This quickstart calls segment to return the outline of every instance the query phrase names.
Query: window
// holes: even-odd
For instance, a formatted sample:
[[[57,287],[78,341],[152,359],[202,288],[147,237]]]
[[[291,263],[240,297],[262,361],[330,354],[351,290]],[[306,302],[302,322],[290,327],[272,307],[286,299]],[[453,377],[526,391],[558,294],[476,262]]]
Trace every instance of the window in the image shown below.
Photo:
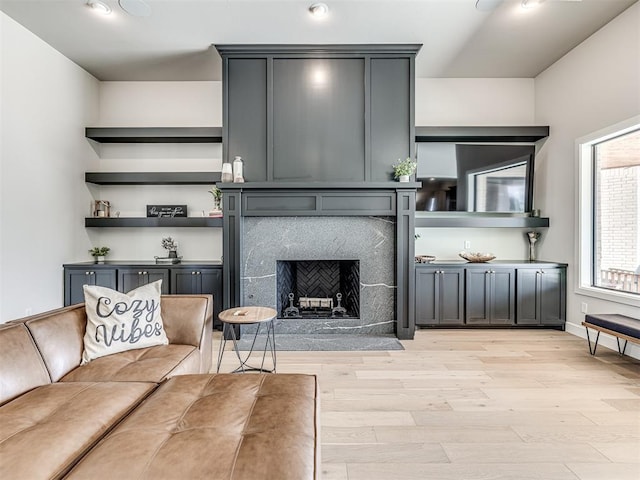
[[[640,300],[640,117],[584,138],[578,141],[580,176],[580,252],[579,292],[633,304]]]

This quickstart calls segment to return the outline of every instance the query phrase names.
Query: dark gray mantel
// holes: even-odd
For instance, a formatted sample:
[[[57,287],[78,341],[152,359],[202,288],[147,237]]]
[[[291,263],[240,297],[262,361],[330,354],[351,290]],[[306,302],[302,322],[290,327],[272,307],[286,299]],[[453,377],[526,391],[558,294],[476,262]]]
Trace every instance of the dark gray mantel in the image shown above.
[[[255,182],[251,183],[218,183],[223,193],[224,227],[223,231],[224,285],[224,308],[240,306],[243,300],[241,276],[242,272],[241,263],[243,256],[243,217],[390,217],[395,220],[395,278],[396,286],[395,313],[395,333],[399,339],[411,339],[414,335],[414,281],[414,224],[416,183],[380,182],[367,183],[363,182],[327,183],[320,184],[306,183]]]

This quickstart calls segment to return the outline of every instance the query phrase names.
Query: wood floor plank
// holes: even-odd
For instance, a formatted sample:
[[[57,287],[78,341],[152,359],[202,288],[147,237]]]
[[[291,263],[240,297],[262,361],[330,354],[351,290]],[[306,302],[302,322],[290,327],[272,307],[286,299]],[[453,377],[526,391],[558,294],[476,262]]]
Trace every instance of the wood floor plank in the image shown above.
[[[591,463],[568,463],[567,467],[576,474],[580,480],[638,480],[640,477],[640,465],[636,464],[629,464],[619,463],[613,464]]]
[[[408,480],[578,480],[577,476],[563,464],[470,464],[425,464],[415,463],[401,464],[380,463],[376,464],[348,464],[348,480],[393,480],[397,479]],[[616,477],[601,477],[597,480],[617,480]]]

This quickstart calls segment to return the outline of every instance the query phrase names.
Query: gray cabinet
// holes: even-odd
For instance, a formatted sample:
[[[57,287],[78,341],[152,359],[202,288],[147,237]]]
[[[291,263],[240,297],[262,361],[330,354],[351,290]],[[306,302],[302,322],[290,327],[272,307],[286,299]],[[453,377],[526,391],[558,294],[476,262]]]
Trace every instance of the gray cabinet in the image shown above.
[[[417,326],[442,325],[464,325],[464,268],[433,268],[421,268],[416,270],[416,316],[415,321]]]
[[[212,294],[214,299],[214,322],[217,322],[217,315],[222,309],[223,288],[222,283],[222,266],[217,262],[186,262],[174,265],[160,266],[154,263],[128,263],[110,262],[106,264],[91,264],[87,263],[69,264],[64,265],[64,306],[84,302],[83,285],[99,285],[123,292],[128,292],[143,285],[162,279],[162,294]]]
[[[64,297],[64,305],[66,306],[84,302],[84,296],[83,285],[95,285],[107,287],[112,289],[116,288],[116,268],[101,268],[100,264],[94,267],[90,266],[74,269],[65,270],[64,286],[65,290]]]
[[[566,295],[566,270],[562,268],[535,268],[531,269],[518,269],[516,282],[517,300],[517,325],[529,325],[564,326],[566,315],[565,299]]]
[[[519,326],[564,327],[566,316],[566,264],[547,262],[510,261],[496,261],[483,264],[465,263],[454,265],[444,263],[416,264],[415,325],[420,326]]]
[[[139,268],[118,268],[118,290],[124,292],[128,292],[141,286],[160,280],[162,280],[162,294],[169,294],[169,270],[165,268],[157,268],[141,267]]]
[[[171,294],[212,294],[214,299],[213,311],[213,316],[214,328],[222,327],[217,315],[222,311],[222,268],[181,268],[175,267],[171,269]]]
[[[466,268],[466,323],[470,325],[511,325],[515,323],[515,270],[510,268],[501,268],[488,265],[481,268]]]

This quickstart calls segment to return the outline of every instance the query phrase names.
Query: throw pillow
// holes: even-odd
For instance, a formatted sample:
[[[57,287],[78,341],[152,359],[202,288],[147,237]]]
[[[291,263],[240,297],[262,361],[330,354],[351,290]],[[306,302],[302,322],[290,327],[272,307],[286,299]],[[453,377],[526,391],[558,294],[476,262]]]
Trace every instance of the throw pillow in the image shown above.
[[[84,289],[85,305],[87,317],[87,325],[84,337],[84,348],[81,365],[97,358],[128,350],[144,348],[152,346],[168,344],[168,340],[163,326],[160,301],[162,280],[159,280],[133,290],[125,294],[105,287],[85,285]]]

